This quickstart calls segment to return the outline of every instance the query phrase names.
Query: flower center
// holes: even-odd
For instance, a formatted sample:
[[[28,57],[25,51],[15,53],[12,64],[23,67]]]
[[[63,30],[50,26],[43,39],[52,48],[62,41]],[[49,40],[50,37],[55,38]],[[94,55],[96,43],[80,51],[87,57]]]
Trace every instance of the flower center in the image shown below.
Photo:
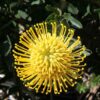
[[[43,34],[37,38],[39,39],[37,40],[35,40],[35,45],[34,43],[32,48],[35,48],[33,49],[32,49],[31,53],[32,53],[31,55],[32,63],[31,63],[34,67],[34,65],[36,66],[40,66],[40,68],[42,64],[42,69],[44,65],[45,66],[48,68],[52,67],[55,68],[57,67],[57,63],[62,61],[63,62],[61,59],[63,59],[65,54],[66,54],[66,47],[64,43],[62,38],[58,36],[51,36],[51,34],[49,33],[45,34],[45,35]]]

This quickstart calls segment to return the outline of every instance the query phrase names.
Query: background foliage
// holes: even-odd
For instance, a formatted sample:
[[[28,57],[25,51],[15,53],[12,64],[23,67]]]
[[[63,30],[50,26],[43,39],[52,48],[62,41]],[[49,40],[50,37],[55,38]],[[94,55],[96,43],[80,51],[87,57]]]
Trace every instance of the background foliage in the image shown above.
[[[45,100],[49,99],[54,100],[73,100],[74,97],[75,99],[76,100],[100,100],[100,0],[0,0],[0,100]],[[51,95],[36,94],[33,92],[29,90],[24,87],[16,76],[16,73],[13,67],[13,62],[12,51],[14,44],[14,43],[18,42],[19,36],[23,30],[27,29],[32,25],[38,22],[47,21],[51,21],[54,20],[58,22],[62,22],[75,29],[76,31],[76,35],[80,35],[83,43],[84,45],[85,43],[86,47],[90,49],[92,53],[86,60],[87,64],[85,72],[82,79],[74,89],[73,88],[69,90],[69,92],[65,94],[63,92],[61,95],[57,95],[49,94]]]

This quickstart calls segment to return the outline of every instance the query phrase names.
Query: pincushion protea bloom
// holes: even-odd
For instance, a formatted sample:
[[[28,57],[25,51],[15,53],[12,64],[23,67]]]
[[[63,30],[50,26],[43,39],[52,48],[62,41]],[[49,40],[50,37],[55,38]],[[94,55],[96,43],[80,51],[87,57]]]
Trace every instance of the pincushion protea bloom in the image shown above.
[[[83,72],[85,64],[83,64],[84,59],[86,56],[84,52],[87,49],[81,43],[79,35],[76,40],[73,38],[74,32],[74,30],[66,27],[64,24],[60,24],[60,25],[57,29],[57,23],[55,22],[48,23],[46,22],[42,22],[44,23],[39,23],[30,28],[21,34],[20,39],[18,44],[15,44],[15,47],[13,51],[14,61],[15,68],[18,76],[22,80],[26,87],[30,88],[31,89],[35,89],[37,93],[38,92],[45,93],[47,94],[51,92],[54,92],[54,94],[59,94],[62,92],[67,92],[69,86],[74,86],[76,83],[76,81],[79,77],[80,79]]]

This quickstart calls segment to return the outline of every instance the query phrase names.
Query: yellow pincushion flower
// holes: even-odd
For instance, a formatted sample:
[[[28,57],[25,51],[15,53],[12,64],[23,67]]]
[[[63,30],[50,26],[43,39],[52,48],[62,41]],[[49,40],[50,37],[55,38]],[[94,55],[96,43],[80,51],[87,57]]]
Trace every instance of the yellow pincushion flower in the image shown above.
[[[62,92],[67,92],[67,90],[69,86],[73,86],[76,84],[76,80],[79,78],[81,78],[82,73],[86,64],[83,64],[84,59],[86,56],[84,52],[87,49],[81,43],[79,35],[76,40],[73,38],[74,32],[74,30],[66,27],[64,24],[60,24],[60,26],[58,27],[56,22],[46,23],[48,22],[42,22],[44,23],[39,23],[35,25],[21,34],[20,39],[18,44],[15,44],[15,47],[13,51],[14,61],[15,68],[18,76],[22,80],[26,87],[30,88],[31,89],[35,89],[37,93],[38,92],[44,93],[48,94],[48,93],[52,92],[55,94],[59,94]]]

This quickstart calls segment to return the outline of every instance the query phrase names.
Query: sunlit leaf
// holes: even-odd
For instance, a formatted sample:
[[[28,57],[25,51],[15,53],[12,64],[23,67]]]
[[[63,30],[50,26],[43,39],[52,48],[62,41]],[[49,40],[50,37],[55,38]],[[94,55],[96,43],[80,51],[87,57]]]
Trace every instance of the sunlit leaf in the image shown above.
[[[84,83],[78,83],[76,89],[79,93],[85,93],[89,88],[88,89]]]
[[[28,17],[27,21],[28,19],[28,21],[32,21],[32,17]]]
[[[31,4],[32,5],[37,5],[43,3],[45,3],[45,0],[33,0]]]
[[[31,4],[31,5],[40,4],[40,0],[33,0]]]
[[[72,25],[72,26],[76,27],[80,29],[84,27],[83,26],[79,20],[78,20],[69,13],[64,13],[63,17],[64,15],[64,19],[66,19],[66,21],[71,23]]]
[[[18,13],[14,16],[17,18],[21,18],[25,19],[29,16],[28,15],[25,11],[19,10],[18,9]]]
[[[0,79],[4,78],[5,76],[5,74],[0,74]]]

